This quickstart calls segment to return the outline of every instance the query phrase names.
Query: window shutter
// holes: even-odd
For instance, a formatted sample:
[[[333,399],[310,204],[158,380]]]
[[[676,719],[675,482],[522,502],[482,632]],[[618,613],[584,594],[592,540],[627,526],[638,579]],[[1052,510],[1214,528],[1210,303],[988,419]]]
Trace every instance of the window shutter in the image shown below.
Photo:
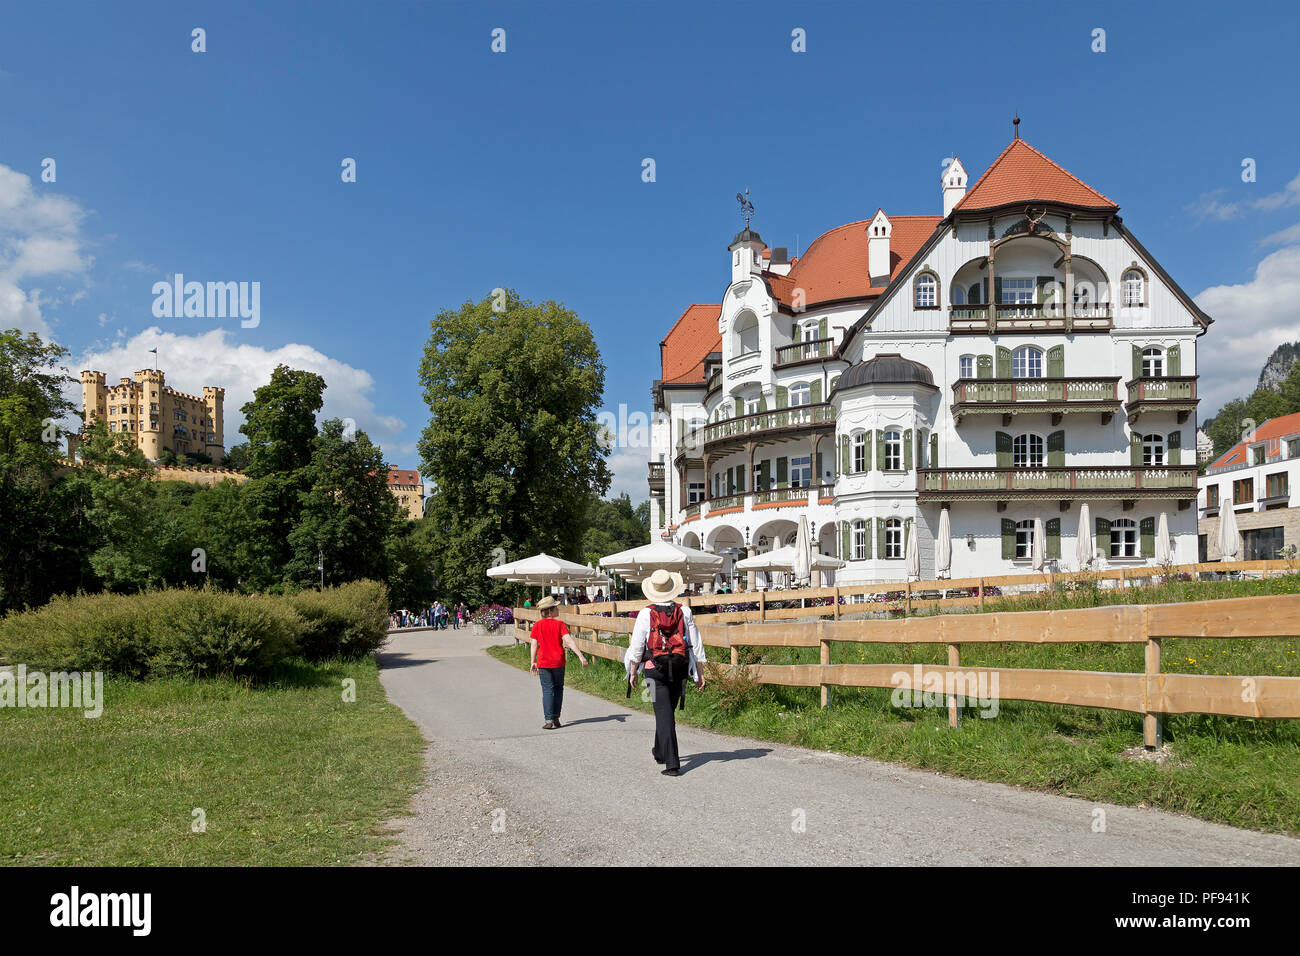
[[[1110,552],[1110,535],[1111,524],[1110,520],[1102,517],[1095,518],[1095,548],[1100,551],[1103,556],[1109,556]]]
[[[1059,345],[1051,348],[1047,351],[1046,373],[1049,378],[1064,378],[1064,347]]]
[[[993,378],[993,359],[991,355],[979,355],[976,360],[977,368],[977,378]]]
[[[886,534],[885,519],[881,518],[872,519],[875,526],[876,534],[876,553],[880,559],[884,559],[887,555],[886,542]]]
[[[767,490],[769,485],[770,467],[770,462],[766,460],[758,462],[757,469],[757,486],[756,490],[761,491]]]
[[[905,471],[911,471],[913,467],[913,434],[912,429],[906,429],[903,433],[902,437],[903,451],[903,466]]]
[[[1130,448],[1131,466],[1137,468],[1143,466],[1143,438],[1141,434],[1134,432],[1130,436]]]
[[[1004,560],[1011,560],[1015,558],[1016,552],[1016,524],[1013,519],[1003,518],[1001,522],[1001,555]]]
[[[1012,373],[1011,350],[1005,347],[1000,346],[996,348],[996,378],[1010,378]]]
[[[820,485],[824,482],[825,476],[823,470],[823,453],[819,451],[816,455],[815,470],[812,483],[815,485]]]
[[[768,409],[767,399],[765,393],[761,393],[759,397],[759,408],[760,412],[766,412]]]
[[[863,434],[864,438],[864,472],[870,471],[872,460],[872,433],[870,429],[866,429]]]
[[[988,277],[983,277],[980,282],[981,296],[980,303],[987,305],[990,301],[988,293]]]
[[[851,534],[849,522],[845,521],[839,522],[840,542],[840,552],[839,557],[843,560],[849,560],[851,556],[850,537]]]
[[[996,467],[1001,468],[1007,468],[1012,467],[1012,436],[1008,433],[997,431],[995,435]]]
[[[1176,466],[1181,464],[1181,431],[1176,429],[1167,434],[1166,464]]]
[[[744,464],[736,466],[737,476],[737,485],[736,494],[742,494],[746,491],[745,482],[745,477],[746,467]]]
[[[1154,557],[1156,519],[1153,517],[1142,518],[1139,524],[1141,553],[1142,557]]]
[[[775,386],[776,409],[783,409],[788,407],[788,389],[784,386]]]
[[[1002,300],[1002,276],[994,276],[994,296],[992,304],[1001,304]]]
[[[828,337],[828,321],[826,317],[819,318],[818,327],[818,337],[824,339]]]
[[[820,379],[815,379],[810,384],[810,396],[811,404],[820,404],[822,401],[822,383]]]
[[[739,417],[743,415],[744,411],[744,407],[743,400],[739,397],[734,397],[734,413],[735,417]]]
[[[849,474],[851,465],[851,440],[849,436],[842,436],[840,440],[840,474]]]
[[[916,436],[916,453],[915,464],[919,468],[925,467],[925,456],[926,444],[925,439],[926,429],[917,429]]]
[[[1053,276],[1036,276],[1035,301],[1040,304],[1051,301],[1053,297],[1054,288],[1053,284],[1055,280]]]
[[[777,460],[777,483],[778,487],[782,487],[786,485],[789,479],[788,472],[788,457],[779,457]]]
[[[1061,542],[1060,538],[1061,522],[1059,518],[1052,518],[1045,522],[1046,542],[1045,557],[1059,559],[1061,555]]]
[[[876,469],[883,471],[885,468],[885,450],[884,431],[878,429],[876,432]]]
[[[1047,438],[1047,466],[1052,467],[1065,467],[1065,433],[1063,429],[1049,434]]]
[[[1181,352],[1180,345],[1173,345],[1166,351],[1166,375],[1171,376],[1181,376]]]
[[[938,434],[933,432],[930,435],[930,447],[929,468],[939,468],[938,447]]]
[[[1136,380],[1141,378],[1142,374],[1142,349],[1135,344],[1132,348],[1132,379]]]

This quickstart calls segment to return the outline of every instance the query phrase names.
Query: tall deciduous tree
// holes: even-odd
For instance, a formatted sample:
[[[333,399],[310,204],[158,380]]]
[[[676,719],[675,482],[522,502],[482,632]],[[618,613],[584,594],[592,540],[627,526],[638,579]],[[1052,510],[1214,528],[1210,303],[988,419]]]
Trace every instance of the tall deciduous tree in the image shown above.
[[[437,490],[429,517],[444,536],[440,556],[440,585],[474,602],[502,592],[483,575],[499,548],[512,558],[543,550],[574,559],[579,557],[587,502],[608,489],[607,447],[596,413],[603,394],[605,370],[590,328],[574,313],[552,300],[534,304],[509,291],[441,313],[434,319],[418,374],[432,415],[419,443],[422,469]]]
[[[316,416],[323,406],[323,394],[327,384],[319,374],[278,365],[273,372],[269,383],[256,389],[252,400],[240,408],[245,420],[240,430],[247,438],[247,459],[245,471],[251,478],[291,472],[310,463],[317,433]]]

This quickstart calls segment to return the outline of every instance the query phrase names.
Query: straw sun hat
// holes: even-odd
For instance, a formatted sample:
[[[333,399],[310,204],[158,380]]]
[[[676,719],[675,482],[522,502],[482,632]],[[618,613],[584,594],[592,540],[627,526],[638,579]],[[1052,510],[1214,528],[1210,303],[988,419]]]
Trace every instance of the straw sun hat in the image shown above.
[[[548,595],[535,605],[535,609],[540,610],[544,610],[558,606],[559,603],[553,595]]]
[[[641,581],[641,588],[649,600],[656,603],[667,603],[682,593],[685,588],[682,574],[661,569]]]

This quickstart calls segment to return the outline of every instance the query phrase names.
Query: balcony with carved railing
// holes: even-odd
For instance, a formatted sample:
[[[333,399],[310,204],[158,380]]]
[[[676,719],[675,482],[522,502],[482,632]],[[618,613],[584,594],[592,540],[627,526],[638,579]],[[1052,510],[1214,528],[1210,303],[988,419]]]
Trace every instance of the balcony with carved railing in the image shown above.
[[[1143,413],[1166,411],[1176,412],[1178,424],[1182,424],[1195,410],[1199,400],[1196,394],[1196,376],[1173,376],[1134,379],[1127,383],[1127,399],[1125,406],[1129,423],[1135,423]]]
[[[743,508],[745,505],[745,493],[729,495],[709,499],[709,506],[708,510],[710,514],[726,509]]]
[[[706,385],[706,398],[711,394],[719,389],[721,385],[722,375],[722,370],[719,366],[708,377]]]
[[[1108,424],[1112,415],[1118,413],[1121,405],[1118,390],[1119,377],[1053,378],[1039,377],[1035,378],[1005,378],[961,379],[953,384],[954,399],[952,409],[955,423],[960,423],[963,416],[975,414],[1001,414],[1007,425],[1011,415],[1029,413],[1051,413],[1054,425],[1062,414],[1082,412],[1101,413],[1103,424]]]
[[[649,462],[649,473],[648,477],[649,493],[656,496],[662,496],[665,491],[665,466],[663,462]]]
[[[1105,466],[918,469],[918,495],[921,500],[1011,500],[1097,498],[1195,498],[1197,470],[1195,465],[1138,467],[1128,466]]]
[[[697,457],[704,451],[719,452],[742,447],[748,441],[759,438],[769,439],[820,429],[833,430],[835,419],[834,409],[828,402],[812,405],[803,405],[749,414],[711,423],[688,431],[678,442],[677,454]]]
[[[798,342],[790,345],[777,348],[774,366],[777,368],[828,357],[833,350],[834,338],[821,338]]]
[[[681,520],[684,522],[693,518],[698,518],[701,513],[701,502],[696,502],[687,505],[683,511]]]
[[[949,307],[949,324],[951,333],[990,334],[996,331],[1054,331],[1065,332],[1091,330],[1106,330],[1112,328],[1112,308],[1110,303],[1086,304],[1076,302],[1070,310],[1058,302],[1041,303],[1014,303],[955,305]]]
[[[754,498],[754,505],[768,505],[781,503],[796,504],[807,504],[811,490],[811,486],[791,486],[787,485],[756,492]]]

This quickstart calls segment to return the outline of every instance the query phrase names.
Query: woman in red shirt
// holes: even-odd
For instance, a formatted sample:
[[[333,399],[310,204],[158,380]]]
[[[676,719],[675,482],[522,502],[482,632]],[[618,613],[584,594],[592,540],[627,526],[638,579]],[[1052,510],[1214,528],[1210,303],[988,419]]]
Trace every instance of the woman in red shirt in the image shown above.
[[[536,605],[542,616],[530,630],[530,672],[540,675],[545,722],[543,729],[556,729],[561,727],[560,716],[563,698],[566,646],[576,654],[582,666],[586,667],[588,662],[574,642],[565,624],[557,619],[559,607],[554,596],[548,596]]]

